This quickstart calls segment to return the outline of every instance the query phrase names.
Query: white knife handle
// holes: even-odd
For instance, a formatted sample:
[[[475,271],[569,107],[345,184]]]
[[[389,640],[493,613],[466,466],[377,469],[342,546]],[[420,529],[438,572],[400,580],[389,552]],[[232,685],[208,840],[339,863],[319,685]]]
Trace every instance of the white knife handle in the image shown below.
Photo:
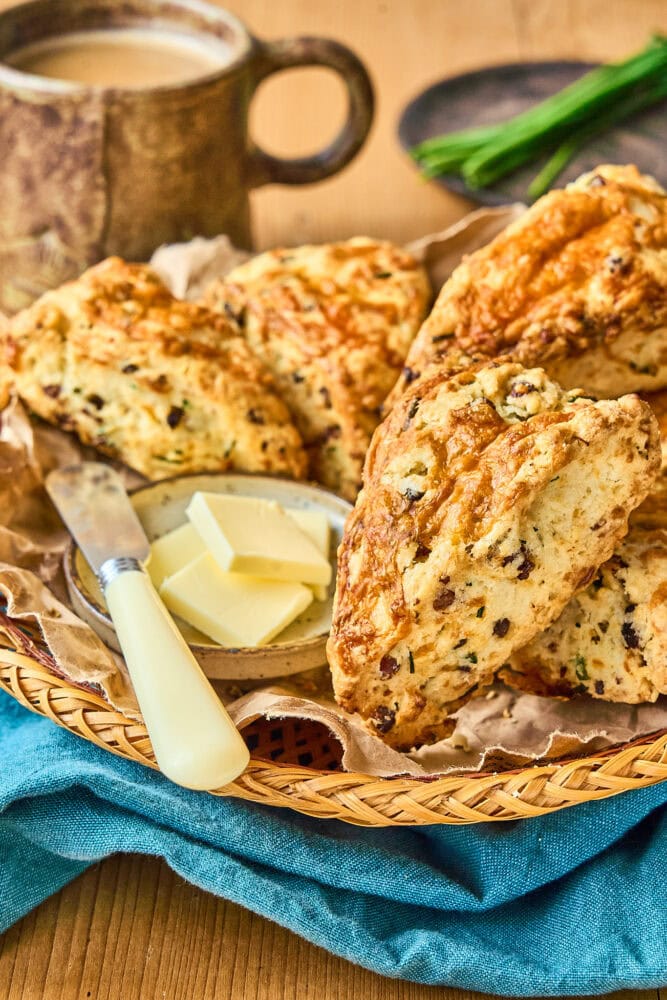
[[[230,782],[243,772],[249,761],[249,752],[242,738],[162,602],[146,573],[140,568],[124,569],[118,560],[101,567],[105,597],[160,769],[171,780],[186,787],[203,790],[217,789]],[[122,560],[127,565],[140,566],[133,560]]]

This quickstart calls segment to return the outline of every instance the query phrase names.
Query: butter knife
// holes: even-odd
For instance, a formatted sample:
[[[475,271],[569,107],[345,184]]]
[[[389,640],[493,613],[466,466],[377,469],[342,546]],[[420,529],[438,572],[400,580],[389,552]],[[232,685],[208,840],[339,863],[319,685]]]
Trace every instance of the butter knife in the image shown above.
[[[149,542],[117,472],[102,463],[87,462],[54,471],[46,478],[46,489],[63,520],[99,579],[161,772],[176,783],[193,789],[214,790],[230,782],[244,770],[249,760],[249,750],[153,586],[143,566],[150,552]]]

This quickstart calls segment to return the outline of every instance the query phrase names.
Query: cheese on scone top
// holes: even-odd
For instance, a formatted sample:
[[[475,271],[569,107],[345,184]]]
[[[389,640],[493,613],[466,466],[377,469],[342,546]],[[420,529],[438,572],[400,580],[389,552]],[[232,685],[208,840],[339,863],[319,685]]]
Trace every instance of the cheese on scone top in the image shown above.
[[[251,348],[274,375],[280,396],[286,403],[307,447],[310,476],[352,501],[357,496],[364,459],[372,432],[379,422],[379,408],[401,372],[405,356],[425,314],[431,296],[425,271],[408,252],[389,242],[359,237],[347,241],[274,250],[261,254],[237,268],[208,288],[206,304],[236,318]]]
[[[0,338],[1,360],[10,371],[17,393],[39,417],[77,434],[81,440],[152,478],[203,470],[234,470],[277,473],[297,478],[305,473],[305,456],[299,435],[283,402],[275,395],[273,379],[229,320],[202,307],[175,299],[150,268],[111,257],[77,279],[45,295],[10,321],[8,329]]]
[[[527,367],[539,364],[566,389],[577,385],[598,396],[615,397],[632,391],[654,391],[667,386],[667,194],[653,178],[641,175],[635,166],[602,165],[561,190],[551,190],[490,243],[463,259],[442,289],[432,311],[416,337],[406,360],[406,373],[392,393],[393,402],[410,380],[453,351],[463,351],[478,360],[508,353]]]
[[[348,521],[339,556],[338,590],[328,651],[337,701],[347,710],[359,713],[386,742],[403,749],[444,737],[452,730],[449,714],[489,680],[509,655],[557,618],[572,595],[587,584],[627,530],[628,514],[647,494],[661,464],[658,428],[649,407],[634,396],[598,402],[562,390],[541,371],[500,359],[451,375],[438,371],[412,385],[374,435],[364,471],[364,488]]]

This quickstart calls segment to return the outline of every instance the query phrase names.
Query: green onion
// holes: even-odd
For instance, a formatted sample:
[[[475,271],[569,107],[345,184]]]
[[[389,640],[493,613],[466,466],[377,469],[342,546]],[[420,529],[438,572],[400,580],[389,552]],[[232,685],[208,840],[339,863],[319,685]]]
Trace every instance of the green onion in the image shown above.
[[[426,140],[410,151],[427,179],[445,173],[461,175],[470,188],[488,187],[517,168],[550,152],[551,156],[530,187],[529,196],[536,197],[545,192],[586,140],[667,96],[667,36],[655,36],[642,51],[621,63],[597,67],[554,95],[506,122],[496,125],[473,128]]]
[[[605,131],[631,115],[667,97],[667,75],[664,80],[647,90],[632,94],[625,100],[610,108],[606,114],[600,116],[595,123],[589,123],[579,129],[565,142],[559,146],[530,185],[528,193],[530,199],[534,200],[544,194],[570,161],[585,144],[589,140]]]

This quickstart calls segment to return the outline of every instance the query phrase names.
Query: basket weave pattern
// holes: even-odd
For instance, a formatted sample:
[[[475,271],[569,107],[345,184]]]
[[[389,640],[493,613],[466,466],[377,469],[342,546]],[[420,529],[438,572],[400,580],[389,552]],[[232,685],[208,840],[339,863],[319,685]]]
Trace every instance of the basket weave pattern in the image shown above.
[[[234,782],[214,793],[290,809],[323,819],[336,819],[362,826],[405,826],[448,823],[458,824],[519,819],[542,815],[572,805],[667,780],[667,731],[588,757],[505,772],[422,779],[410,778],[381,778],[338,770],[341,750],[319,725],[289,720],[282,723],[260,720],[243,731],[253,754],[248,770]],[[155,759],[145,727],[120,713],[95,693],[78,687],[55,674],[41,659],[17,651],[9,636],[0,632],[0,686],[27,708],[103,748],[125,758],[155,768]]]

